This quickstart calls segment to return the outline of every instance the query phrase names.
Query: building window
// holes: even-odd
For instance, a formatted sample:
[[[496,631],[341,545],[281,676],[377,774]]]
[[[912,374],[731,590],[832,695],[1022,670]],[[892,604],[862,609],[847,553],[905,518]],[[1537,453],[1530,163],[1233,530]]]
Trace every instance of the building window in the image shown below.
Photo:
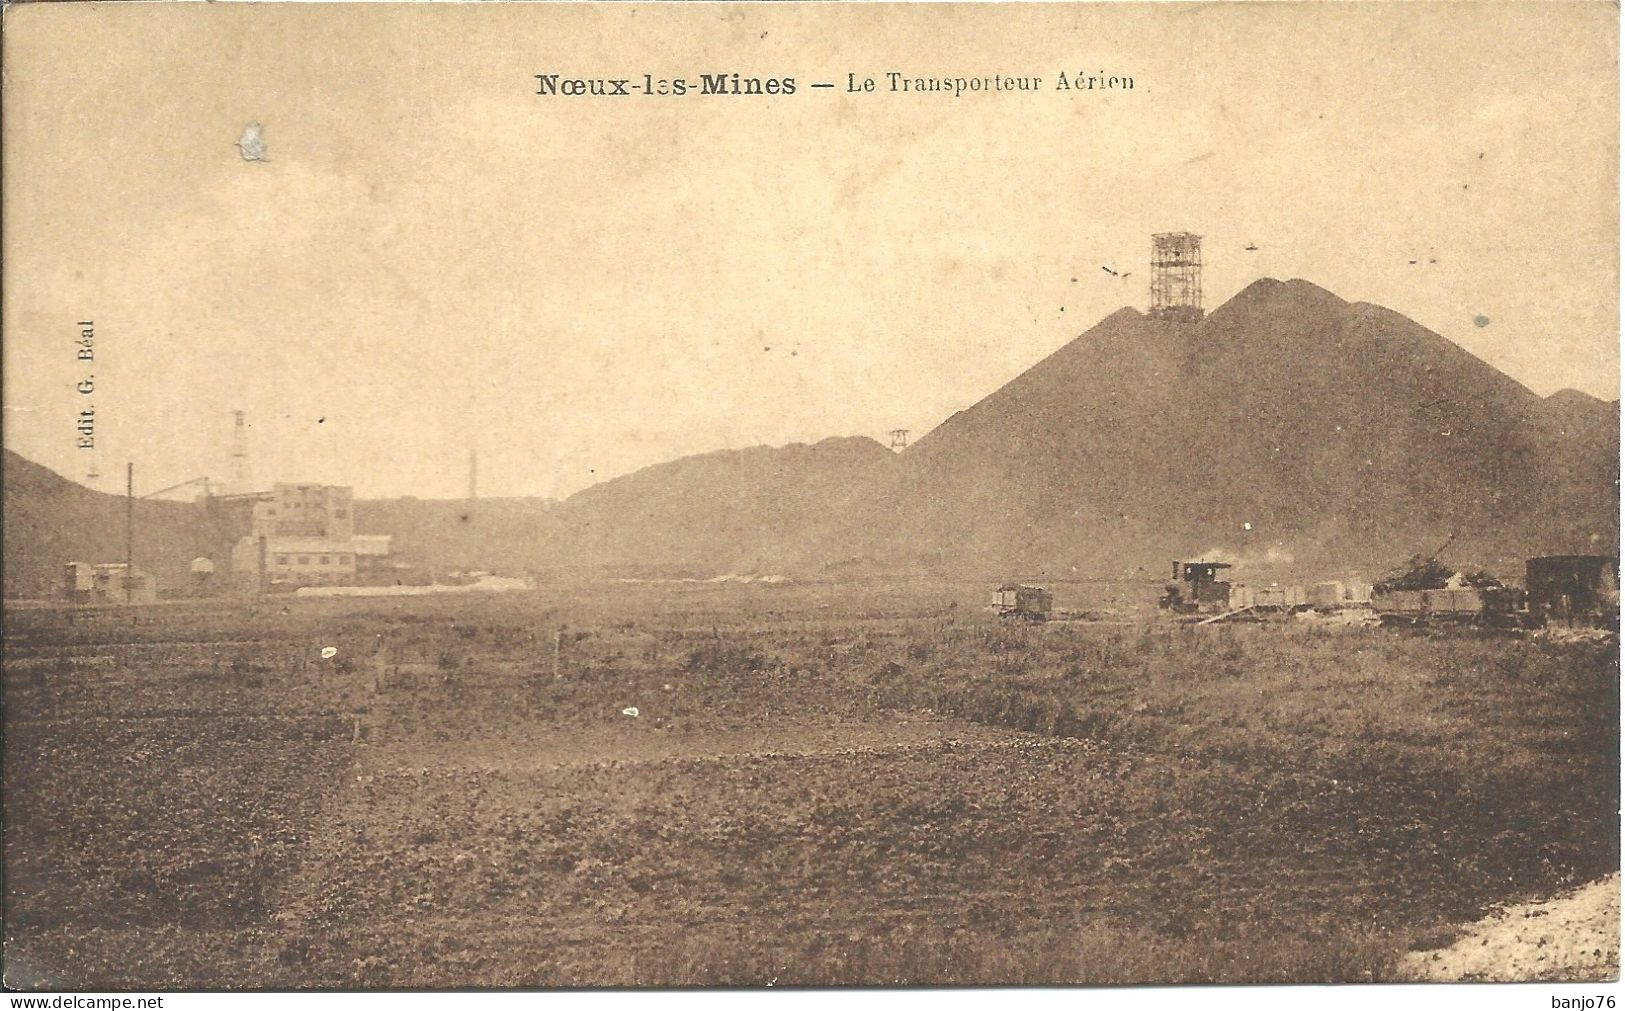
[[[342,554],[338,556],[338,563],[342,565],[349,565],[351,562],[351,556],[347,554]]]
[[[288,556],[283,554],[279,554],[275,556],[275,564],[282,566],[286,566],[288,563]]]
[[[346,509],[335,509],[334,514],[335,518],[342,520],[346,518]]]
[[[320,558],[320,564],[325,565],[330,564],[330,555],[321,555]]]
[[[298,565],[305,566],[310,564],[310,557],[307,555],[300,555],[298,558]]]

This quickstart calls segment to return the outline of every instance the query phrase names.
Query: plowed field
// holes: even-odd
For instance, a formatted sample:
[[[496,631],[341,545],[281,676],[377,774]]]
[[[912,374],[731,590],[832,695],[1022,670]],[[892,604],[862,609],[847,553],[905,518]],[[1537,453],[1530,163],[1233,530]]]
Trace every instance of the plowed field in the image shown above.
[[[269,987],[1363,980],[1397,978],[1408,952],[1450,945],[1459,928],[1497,906],[1552,894],[1618,870],[1618,656],[1611,645],[1378,629],[1180,628],[1145,620],[1008,627],[978,611],[979,586],[678,587],[607,585],[502,597],[12,612],[5,659],[6,972],[12,986],[59,988],[200,986]]]

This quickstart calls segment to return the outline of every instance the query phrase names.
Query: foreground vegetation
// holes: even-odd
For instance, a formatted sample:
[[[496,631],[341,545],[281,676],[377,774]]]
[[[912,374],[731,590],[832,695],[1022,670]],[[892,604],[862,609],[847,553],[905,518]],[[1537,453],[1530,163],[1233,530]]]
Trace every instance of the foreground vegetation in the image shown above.
[[[6,630],[7,981],[34,986],[370,986],[1382,980],[1409,948],[1439,944],[1493,903],[1547,894],[1618,869],[1618,661],[1612,646],[1541,643],[1501,636],[1279,626],[1196,629],[1149,621],[1005,626],[975,609],[979,588],[946,586],[693,587],[609,585],[476,600],[306,601],[231,607],[16,614]],[[1134,598],[1134,587],[1075,590]]]

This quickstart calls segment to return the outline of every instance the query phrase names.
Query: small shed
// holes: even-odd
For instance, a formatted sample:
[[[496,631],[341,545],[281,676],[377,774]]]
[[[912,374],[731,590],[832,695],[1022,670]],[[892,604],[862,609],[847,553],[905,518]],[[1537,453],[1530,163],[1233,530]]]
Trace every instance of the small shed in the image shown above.
[[[98,603],[126,603],[143,604],[154,603],[158,600],[157,582],[151,575],[130,569],[125,563],[104,563],[93,566],[93,586],[89,600]]]
[[[89,601],[95,588],[95,571],[93,566],[84,562],[70,562],[65,565],[64,580],[62,586],[63,593],[70,600],[81,604]]]
[[[1052,594],[1042,587],[1010,583],[995,588],[989,606],[1002,617],[1017,617],[1038,621],[1046,620],[1052,608]]]

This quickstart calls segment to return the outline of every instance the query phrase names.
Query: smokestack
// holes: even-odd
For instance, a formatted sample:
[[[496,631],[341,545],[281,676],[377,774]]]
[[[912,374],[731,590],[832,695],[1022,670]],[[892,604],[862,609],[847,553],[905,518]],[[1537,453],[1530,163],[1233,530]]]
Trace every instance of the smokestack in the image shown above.
[[[251,478],[249,470],[249,452],[245,413],[241,410],[233,410],[234,419],[231,450],[230,492],[240,494],[251,492]]]

